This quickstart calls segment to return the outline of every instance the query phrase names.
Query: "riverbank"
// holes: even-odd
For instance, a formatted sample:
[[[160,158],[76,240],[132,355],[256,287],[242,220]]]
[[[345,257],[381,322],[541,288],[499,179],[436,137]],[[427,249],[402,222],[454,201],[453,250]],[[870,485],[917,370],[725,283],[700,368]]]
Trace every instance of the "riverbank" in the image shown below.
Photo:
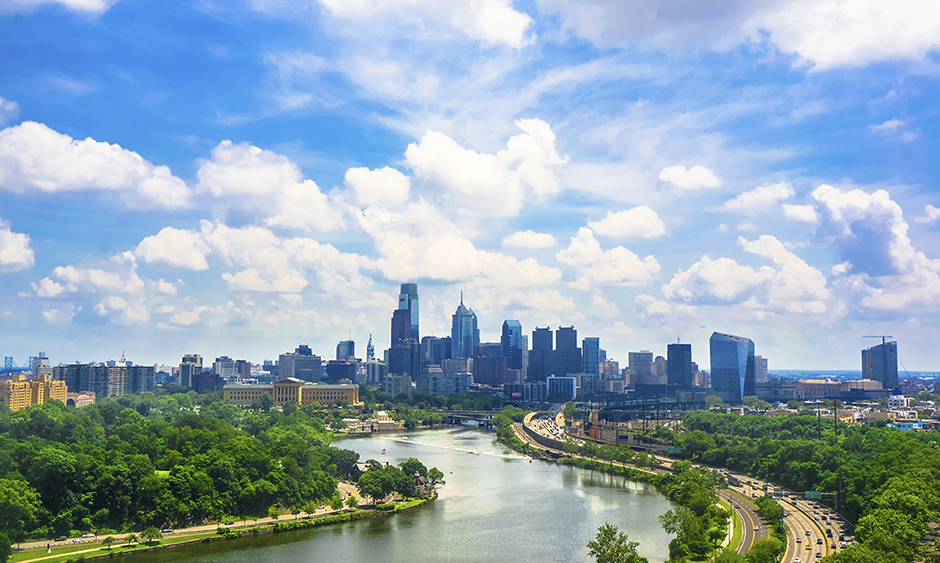
[[[312,516],[284,521],[274,520],[239,528],[219,526],[214,533],[185,534],[185,530],[179,531],[173,536],[156,541],[152,544],[142,543],[109,547],[101,546],[90,548],[80,545],[69,545],[53,548],[50,552],[24,551],[15,554],[9,559],[9,563],[66,563],[116,557],[189,545],[196,543],[204,543],[314,528],[397,514],[423,505],[437,498],[436,490],[430,498],[412,499],[406,502],[394,504],[392,509],[344,509],[340,514],[316,517]]]

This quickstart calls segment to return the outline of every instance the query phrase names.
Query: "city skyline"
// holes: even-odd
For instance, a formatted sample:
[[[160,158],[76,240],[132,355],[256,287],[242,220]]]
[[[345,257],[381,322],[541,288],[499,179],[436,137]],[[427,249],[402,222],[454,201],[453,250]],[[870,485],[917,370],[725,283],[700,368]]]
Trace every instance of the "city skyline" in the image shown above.
[[[186,353],[270,360],[302,342],[330,358],[339,340],[390,342],[389,312],[402,305],[419,311],[403,283],[420,285],[420,335],[447,336],[460,292],[479,320],[480,341],[499,342],[503,320],[519,320],[527,336],[536,327],[576,326],[581,336],[599,337],[609,356],[625,364],[630,351],[652,349],[660,356],[676,338],[692,345],[693,360],[705,366],[710,333],[746,334],[775,369],[857,369],[869,334],[893,334],[900,364],[909,372],[940,370],[932,336],[940,331],[940,163],[935,160],[940,124],[933,102],[940,87],[940,12],[916,9],[916,1],[825,4],[788,0],[683,9],[604,1],[588,13],[569,0],[449,2],[285,2],[140,4],[125,1],[19,0],[0,4],[0,351],[21,364],[42,350],[56,363],[116,359],[124,350],[139,363],[165,362]]]

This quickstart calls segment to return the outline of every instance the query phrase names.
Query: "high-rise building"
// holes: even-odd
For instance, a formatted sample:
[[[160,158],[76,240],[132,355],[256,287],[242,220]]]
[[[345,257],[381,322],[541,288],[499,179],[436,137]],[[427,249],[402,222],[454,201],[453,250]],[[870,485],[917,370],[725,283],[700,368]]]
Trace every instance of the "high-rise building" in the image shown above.
[[[527,381],[544,381],[548,376],[552,374],[554,367],[553,363],[554,349],[554,334],[550,327],[541,328],[536,327],[532,334],[532,348],[529,354],[529,362],[526,377]]]
[[[718,397],[730,404],[741,403],[744,396],[755,396],[755,362],[754,343],[748,338],[714,332],[710,338],[711,385],[714,392]]]
[[[420,341],[419,324],[419,306],[417,284],[413,283],[402,283],[400,289],[398,310],[408,310],[410,318],[411,332],[410,338]]]
[[[222,378],[227,381],[236,378],[235,369],[235,361],[227,356],[217,357],[213,365],[213,371]]]
[[[766,383],[768,378],[768,363],[767,358],[757,355],[755,358],[755,383]]]
[[[683,389],[691,388],[693,383],[693,376],[691,344],[686,344],[676,343],[667,345],[667,383],[672,386],[677,386]]]
[[[374,346],[372,340],[372,336],[370,333],[369,338],[369,340],[367,346],[367,361],[369,360],[373,360],[375,359],[374,354]]]
[[[884,341],[883,343],[864,350],[862,350],[862,379],[869,379],[881,382],[884,389],[892,390],[898,386],[898,378],[897,343],[893,341]]]
[[[520,370],[523,369],[523,336],[521,323],[517,320],[504,320],[502,330],[500,343],[501,349],[501,355],[507,359],[508,369]]]
[[[570,400],[575,398],[577,387],[576,378],[572,376],[548,376],[546,380],[548,397],[552,400]]]
[[[479,331],[477,324],[477,318],[474,312],[463,304],[463,292],[461,292],[461,297],[459,305],[452,317],[452,353],[455,358],[468,358],[472,357],[474,346],[480,342]]]
[[[412,327],[410,317],[410,312],[406,309],[398,309],[393,312],[391,323],[391,341],[390,346],[393,347],[400,345],[404,342],[412,339]]]
[[[428,365],[442,365],[444,360],[452,358],[452,339],[448,337],[426,336],[421,339],[420,350],[419,354],[422,367]]]
[[[628,352],[628,366],[631,373],[630,385],[639,385],[648,385],[653,384],[652,375],[653,353],[648,350],[641,350],[640,352]]]
[[[64,381],[55,380],[49,375],[43,374],[34,380],[27,381],[23,374],[13,374],[11,380],[0,381],[0,402],[5,403],[11,411],[16,411],[31,405],[41,404],[54,399],[65,403],[67,399],[67,387]]]
[[[309,347],[305,345],[301,345],[296,349],[294,353],[284,353],[279,356],[278,369],[278,375],[280,379],[293,378],[308,382],[319,382],[322,378],[322,361],[321,357],[317,355],[313,355]]]
[[[555,337],[554,368],[553,374],[557,376],[579,373],[582,368],[581,350],[578,346],[577,335],[577,330],[572,326],[567,327],[559,327],[556,332]]]
[[[589,374],[596,375],[600,374],[601,352],[599,341],[599,337],[585,337],[582,341],[582,372]]]
[[[351,340],[347,340],[345,341],[340,341],[337,346],[336,351],[336,360],[345,360],[349,358],[355,358],[355,342]]]
[[[191,387],[195,376],[201,373],[203,366],[201,354],[187,354],[183,356],[180,366],[179,379],[180,385],[184,387]],[[70,392],[78,392],[72,391],[70,386]]]

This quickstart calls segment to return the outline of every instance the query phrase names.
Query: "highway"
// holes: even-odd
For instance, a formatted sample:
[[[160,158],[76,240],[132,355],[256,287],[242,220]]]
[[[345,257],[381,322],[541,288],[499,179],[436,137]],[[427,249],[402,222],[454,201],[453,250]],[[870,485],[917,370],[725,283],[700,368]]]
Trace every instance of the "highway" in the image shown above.
[[[729,502],[732,506],[733,510],[738,516],[742,522],[743,528],[743,532],[741,541],[736,552],[743,555],[748,552],[755,540],[769,535],[769,531],[765,523],[756,510],[749,502],[745,501],[733,493],[719,489],[718,493],[721,498]]]

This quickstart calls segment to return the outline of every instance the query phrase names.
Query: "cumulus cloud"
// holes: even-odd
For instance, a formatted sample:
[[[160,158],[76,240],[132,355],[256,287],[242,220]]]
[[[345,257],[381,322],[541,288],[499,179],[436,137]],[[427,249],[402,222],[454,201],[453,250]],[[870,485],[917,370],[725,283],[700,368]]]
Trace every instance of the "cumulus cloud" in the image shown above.
[[[915,249],[908,235],[908,226],[899,205],[891,199],[886,190],[878,190],[870,194],[859,189],[842,189],[822,184],[811,194],[821,204],[824,212],[820,232],[829,242],[842,260],[840,273],[844,273],[855,293],[863,295],[859,302],[862,306],[881,310],[906,311],[917,314],[936,309],[940,304],[940,260],[928,258],[924,253]]]
[[[347,169],[345,176],[345,183],[353,189],[357,201],[361,206],[366,207],[374,205],[387,208],[395,208],[404,204],[410,199],[410,182],[409,178],[397,170],[386,166],[380,169],[372,170],[364,167]]]
[[[538,286],[555,281],[562,275],[557,269],[544,266],[530,258],[521,261],[503,254],[478,250],[458,227],[441,214],[439,210],[427,201],[410,202],[400,213],[372,206],[358,214],[359,225],[372,239],[379,257],[372,262],[389,279],[417,279],[424,278],[442,281],[461,281],[474,280],[486,284],[501,284],[506,287]]]
[[[44,4],[49,4],[60,5],[70,10],[78,12],[86,12],[98,15],[104,13],[120,0],[8,0],[0,4],[0,12],[11,12],[25,10],[31,10]]]
[[[722,180],[711,170],[703,166],[697,165],[687,169],[682,165],[677,165],[664,168],[659,174],[659,179],[672,185],[676,188],[682,191],[690,191],[705,188],[714,188],[722,186]]]
[[[76,308],[73,306],[65,306],[67,307],[44,309],[42,314],[44,319],[51,324],[66,324],[71,323],[76,313],[80,311],[80,308]]]
[[[786,219],[791,221],[798,222],[810,223],[814,224],[818,222],[819,216],[814,206],[810,205],[801,205],[783,204],[782,206]]]
[[[940,216],[940,209],[932,205],[929,204],[925,206],[924,212],[924,216],[915,218],[914,221],[920,223],[931,223],[937,220]]]
[[[226,139],[213,149],[209,160],[202,160],[197,174],[199,181],[197,190],[209,192],[215,197],[275,194],[283,186],[299,182],[302,176],[300,169],[285,156],[245,143],[234,144]]]
[[[556,253],[556,258],[559,262],[575,267],[578,271],[578,277],[571,285],[578,289],[587,289],[596,284],[620,286],[639,286],[652,280],[660,270],[660,265],[652,255],[640,259],[636,254],[620,245],[604,252],[590,229],[582,227],[572,239],[568,247]]]
[[[540,233],[529,230],[516,232],[506,237],[502,241],[502,246],[506,247],[529,248],[534,249],[554,247],[557,243],[555,237],[547,233]]]
[[[533,197],[539,199],[555,194],[559,189],[555,168],[566,163],[569,158],[559,156],[555,148],[555,136],[548,124],[538,119],[519,120],[514,123],[524,132],[510,138],[505,149],[495,154],[481,153],[462,147],[444,134],[429,130],[418,143],[411,143],[405,153],[406,160],[415,172],[416,177],[428,183],[434,193],[440,193],[444,199],[452,199],[458,209],[467,213],[487,217],[509,217],[518,215],[525,200]]]
[[[19,106],[16,102],[0,97],[0,126],[2,126],[16,117],[19,113]]]
[[[148,236],[138,244],[135,255],[147,263],[161,263],[173,267],[194,270],[207,270],[209,267],[206,256],[210,249],[201,233],[196,233],[189,231],[166,227],[155,235]]]
[[[844,0],[821,2],[814,0],[736,0],[697,4],[692,8],[683,3],[638,3],[613,0],[598,0],[588,9],[575,0],[538,0],[540,12],[560,14],[563,28],[602,47],[644,46],[677,49],[701,47],[724,50],[747,41],[760,43],[769,40],[785,53],[792,53],[821,70],[839,66],[863,66],[874,62],[903,59],[921,59],[940,48],[940,15],[931,0],[900,0],[891,3]]]
[[[622,238],[654,238],[665,234],[665,228],[657,213],[647,206],[640,206],[619,212],[609,212],[603,220],[589,222],[588,226],[596,233],[603,236]]]
[[[70,293],[80,292],[91,293],[111,293],[134,294],[141,292],[144,288],[144,281],[136,274],[137,262],[132,253],[126,252],[112,257],[96,268],[77,267],[72,265],[54,268],[50,278],[46,278],[40,281],[38,285],[34,285],[34,289],[38,294],[64,291]]]
[[[313,230],[327,232],[341,229],[346,226],[342,214],[332,203],[327,195],[322,192],[315,182],[311,180],[306,180],[300,183],[296,183],[283,186],[278,197],[277,213],[264,221],[267,226],[301,230]]]
[[[166,166],[155,166],[136,153],[116,145],[87,138],[80,141],[59,133],[40,123],[26,122],[0,131],[0,187],[19,193],[34,191],[49,193],[84,191],[117,192],[128,208],[178,208],[189,205],[190,191],[183,181],[173,175]]]
[[[527,31],[533,21],[528,15],[513,9],[512,3],[504,0],[480,0],[468,2],[452,2],[437,0],[408,0],[393,2],[385,0],[319,0],[332,15],[339,18],[363,21],[382,21],[387,25],[388,18],[395,18],[411,27],[423,28],[427,26],[442,25],[450,26],[462,32],[471,39],[490,45],[504,45],[519,49],[532,41]],[[271,2],[255,0],[254,5],[270,6]]]
[[[729,258],[711,259],[706,255],[687,270],[678,272],[661,290],[667,298],[695,305],[716,305],[743,304],[758,311],[768,313],[794,313],[821,314],[829,310],[827,302],[832,296],[824,275],[791,252],[776,237],[764,235],[753,241],[748,241],[742,237],[738,239],[738,244],[746,251],[771,261],[774,266],[761,266],[758,270]]]
[[[9,222],[0,217],[0,272],[14,272],[29,269],[35,264],[34,252],[30,246],[30,238],[27,234],[13,232]]]
[[[751,214],[765,212],[780,201],[790,199],[795,193],[789,181],[773,184],[766,184],[747,192],[742,193],[732,199],[727,201],[721,206],[722,210]]]

